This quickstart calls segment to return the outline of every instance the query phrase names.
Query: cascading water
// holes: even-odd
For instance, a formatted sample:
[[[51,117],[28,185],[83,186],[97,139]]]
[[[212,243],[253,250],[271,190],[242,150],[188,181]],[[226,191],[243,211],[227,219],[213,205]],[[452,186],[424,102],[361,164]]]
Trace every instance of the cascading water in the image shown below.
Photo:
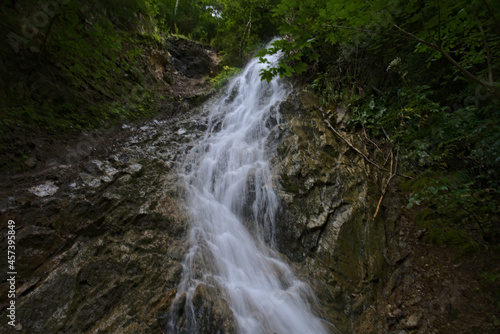
[[[185,260],[182,281],[172,308],[168,333],[205,333],[206,329],[200,327],[196,320],[199,316],[193,303],[193,295],[200,284],[216,287],[232,312],[238,332],[251,334],[264,333],[292,334],[329,333],[334,330],[325,328],[325,322],[313,315],[310,305],[314,298],[308,285],[298,280],[289,267],[271,247],[274,239],[274,217],[278,204],[272,185],[270,169],[265,154],[265,141],[270,132],[269,127],[280,121],[276,110],[288,93],[286,86],[277,78],[268,83],[260,80],[259,71],[265,66],[254,59],[229,85],[226,95],[207,105],[211,108],[209,130],[204,138],[191,152],[186,165],[186,179],[189,191],[192,225],[190,235],[190,249]],[[183,314],[183,320],[179,321],[179,313]],[[268,59],[271,63],[277,59]]]

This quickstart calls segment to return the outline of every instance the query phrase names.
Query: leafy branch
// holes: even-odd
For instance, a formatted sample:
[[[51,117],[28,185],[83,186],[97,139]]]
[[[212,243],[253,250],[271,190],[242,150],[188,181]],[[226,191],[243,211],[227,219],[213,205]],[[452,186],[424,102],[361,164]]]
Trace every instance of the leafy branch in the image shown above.
[[[500,90],[492,83],[483,80],[473,74],[469,71],[457,61],[447,52],[443,48],[437,44],[432,43],[428,42],[417,36],[403,29],[396,24],[393,26],[400,31],[408,38],[423,44],[437,51],[463,74],[468,78],[474,82],[490,90],[494,96],[498,99],[500,99]]]

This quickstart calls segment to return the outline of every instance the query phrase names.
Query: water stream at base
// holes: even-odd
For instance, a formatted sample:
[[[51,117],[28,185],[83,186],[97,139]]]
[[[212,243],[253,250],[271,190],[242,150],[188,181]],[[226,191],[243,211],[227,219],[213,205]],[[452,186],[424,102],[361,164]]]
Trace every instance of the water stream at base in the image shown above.
[[[183,330],[173,317],[169,325],[169,333],[205,333],[197,324],[197,316],[192,298],[199,283],[214,286],[221,292],[221,298],[225,298],[233,314],[238,332],[248,334],[318,334],[331,332],[319,318],[314,315],[310,306],[314,301],[314,297],[308,285],[296,278],[290,268],[272,248],[274,240],[274,218],[278,205],[277,197],[272,188],[271,172],[265,155],[265,143],[271,127],[279,123],[278,106],[290,92],[280,79],[274,79],[269,83],[260,80],[259,72],[264,66],[255,59],[230,83],[226,94],[206,106],[210,111],[209,128],[204,138],[191,152],[186,163],[186,177],[190,201],[189,205],[192,224],[190,234],[190,249],[185,259],[182,279],[177,296],[185,295]],[[270,63],[277,60],[269,58]]]

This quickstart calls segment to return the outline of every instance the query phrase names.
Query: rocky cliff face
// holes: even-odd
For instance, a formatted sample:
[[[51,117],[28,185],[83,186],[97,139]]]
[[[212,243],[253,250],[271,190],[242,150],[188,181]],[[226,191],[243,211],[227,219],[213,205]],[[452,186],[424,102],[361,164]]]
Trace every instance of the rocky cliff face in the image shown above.
[[[152,122],[142,126],[122,127],[124,140],[120,144],[77,159],[56,159],[37,172],[18,177],[18,182],[11,180],[9,189],[4,189],[5,198],[2,202],[2,220],[14,219],[17,227],[17,271],[17,314],[19,333],[97,333],[105,331],[127,333],[155,333],[165,329],[171,303],[175,295],[182,267],[181,262],[187,248],[187,215],[183,208],[183,186],[178,174],[183,155],[204,130],[204,116],[194,109],[168,120]],[[368,326],[373,333],[384,328],[370,308],[376,296],[384,267],[383,252],[385,245],[383,226],[370,219],[374,209],[374,182],[368,165],[326,126],[314,97],[304,93],[292,94],[280,108],[281,120],[269,138],[269,154],[273,156],[274,183],[282,204],[277,220],[277,242],[279,250],[295,262],[299,276],[311,283],[319,298],[322,315],[345,333]],[[215,332],[220,322],[228,333],[235,332],[232,322],[219,320],[228,318],[229,309],[203,290],[199,295],[199,310],[205,315],[207,332]],[[4,283],[1,287],[4,308],[8,286]],[[346,134],[355,143],[356,136]],[[6,257],[5,247],[1,255]],[[5,325],[0,331],[7,332]]]
[[[323,112],[312,94],[297,89],[282,105],[280,111],[282,119],[268,143],[274,172],[274,184],[281,202],[281,210],[277,218],[277,247],[296,264],[297,272],[304,280],[310,282],[317,295],[323,317],[332,322],[344,333],[445,333],[496,332],[500,323],[496,315],[495,302],[498,298],[490,282],[489,289],[483,273],[493,272],[499,267],[491,262],[493,254],[485,251],[461,258],[455,250],[442,248],[426,242],[426,230],[414,223],[415,212],[406,209],[409,195],[402,191],[398,183],[402,178],[393,180],[381,203],[377,218],[373,218],[388,175],[370,164],[346,143],[345,139],[366,156],[370,156],[365,140],[360,133],[350,132],[343,122],[347,111],[341,106],[333,113]]]
[[[344,332],[380,333],[384,331],[384,327],[370,307],[376,299],[385,264],[384,256],[385,240],[384,224],[372,219],[378,197],[376,179],[377,175],[367,163],[327,126],[314,95],[296,91],[281,107],[281,114],[284,118],[269,146],[277,151],[273,161],[275,176],[275,183],[283,206],[277,220],[277,239],[279,250],[301,265],[300,272],[312,282],[325,312],[324,316],[333,322]],[[357,144],[362,140],[356,134],[343,133],[350,142]],[[343,126],[340,117],[338,123],[335,115],[329,122]]]
[[[3,322],[0,326],[0,333],[156,333],[165,332],[182,270],[182,260],[187,248],[188,217],[184,207],[184,187],[179,175],[184,155],[206,129],[206,116],[199,108],[182,113],[167,111],[168,119],[161,119],[138,125],[124,125],[113,132],[86,134],[72,147],[39,156],[34,169],[26,173],[3,178],[0,205],[1,234],[7,234],[7,220],[16,221],[16,329]],[[274,128],[266,143],[274,174],[274,186],[282,205],[276,221],[276,241],[278,250],[288,257],[297,274],[311,285],[317,296],[322,317],[333,323],[342,333],[430,332],[442,323],[453,322],[461,313],[472,326],[482,315],[470,308],[489,297],[485,294],[474,294],[474,258],[442,266],[442,251],[423,246],[417,241],[425,233],[400,213],[406,202],[402,196],[390,195],[385,209],[374,221],[373,216],[380,194],[381,175],[326,125],[325,116],[313,95],[296,90],[281,106],[268,125]],[[193,303],[201,318],[201,326],[206,333],[235,333],[229,305],[209,286],[199,285]],[[343,108],[327,119],[350,142],[360,149],[364,147],[360,135],[343,130]],[[4,279],[0,285],[0,317],[6,319],[8,285]],[[174,67],[174,61],[156,72],[189,77],[181,63]],[[7,248],[2,244],[0,259],[7,259]],[[202,76],[188,79],[187,85],[195,84]],[[180,44],[178,54],[182,55],[186,46]],[[494,323],[480,327],[495,330]],[[472,268],[466,275],[459,267]],[[432,312],[431,316],[423,317],[424,312]],[[427,258],[434,261],[429,268]],[[3,273],[8,271],[2,262]]]
[[[155,120],[140,124],[125,125],[107,131],[84,133],[77,139],[65,143],[36,138],[28,172],[2,176],[0,208],[1,233],[6,235],[8,219],[16,222],[16,329],[3,322],[0,326],[0,333],[14,332],[25,333],[80,333],[103,332],[120,333],[159,332],[166,327],[165,317],[176,290],[182,270],[182,261],[187,245],[187,216],[183,206],[183,183],[179,175],[183,155],[189,148],[191,142],[205,132],[205,116],[195,109],[190,109],[210,93],[207,78],[216,68],[218,60],[214,51],[198,43],[175,38],[168,41],[168,49],[152,49],[143,56],[145,77],[151,77],[151,82],[176,97],[162,105],[163,113]],[[9,287],[4,278],[0,286],[0,315],[6,319],[7,293]],[[0,254],[7,260],[6,243],[2,243]],[[4,260],[0,266],[3,272],[8,272]]]
[[[193,139],[204,132],[203,117],[193,112],[177,116],[169,121],[156,121],[144,126],[122,129],[129,136],[121,147],[91,156],[72,166],[59,164],[20,181],[17,186],[12,186],[2,208],[2,229],[6,228],[6,219],[16,221],[17,319],[19,333],[75,333],[108,332],[117,333],[160,332],[165,325],[161,322],[174,296],[182,269],[181,262],[186,249],[187,217],[183,207],[183,182],[179,178],[179,161]],[[5,318],[7,283],[1,284],[2,316]],[[4,321],[0,332],[9,332]],[[0,253],[6,258],[6,248]],[[23,188],[31,183],[32,187]]]

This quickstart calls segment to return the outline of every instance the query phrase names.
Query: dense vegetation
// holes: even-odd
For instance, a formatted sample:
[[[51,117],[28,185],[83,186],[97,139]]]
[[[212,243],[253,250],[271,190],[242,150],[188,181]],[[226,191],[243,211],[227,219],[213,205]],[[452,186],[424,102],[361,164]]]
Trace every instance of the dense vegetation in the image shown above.
[[[293,76],[320,98],[324,112],[343,106],[350,112],[345,120],[352,129],[364,132],[371,159],[384,169],[395,171],[390,162],[413,179],[398,179],[411,193],[409,207],[418,207],[417,222],[428,229],[428,240],[441,244],[461,246],[462,252],[474,251],[485,242],[495,246],[500,240],[500,88],[497,81],[500,74],[500,3],[489,0],[402,1],[398,0],[353,1],[341,0],[197,0],[189,1],[167,0],[56,0],[44,2],[26,0],[6,2],[0,6],[1,36],[7,42],[0,45],[1,101],[2,150],[11,150],[12,156],[22,156],[24,151],[10,140],[19,128],[57,133],[101,126],[158,112],[158,102],[165,98],[141,67],[141,57],[151,48],[164,49],[166,37],[178,34],[213,45],[224,57],[222,76],[211,81],[217,84],[245,62],[251,53],[278,34],[284,37],[258,56],[283,50],[284,58],[279,66],[262,72],[263,79],[269,79],[274,75]]]
[[[275,15],[281,19],[280,32],[287,37],[274,43],[274,47],[261,52],[260,56],[281,50],[285,56],[279,66],[262,72],[263,77],[268,80],[274,75],[287,76],[302,73],[310,88],[320,96],[324,110],[335,110],[340,104],[349,108],[349,124],[365,133],[367,145],[372,151],[371,157],[387,169],[392,169],[392,162],[398,158],[400,169],[413,174],[414,180],[403,183],[411,193],[409,207],[418,207],[417,222],[428,229],[427,239],[442,245],[458,245],[463,253],[473,251],[485,242],[494,245],[499,242],[500,220],[500,87],[497,81],[500,75],[500,24],[498,20],[500,3],[491,1],[401,1],[397,0],[365,1],[326,0],[320,1],[284,0],[275,8]]]
[[[224,56],[225,69],[221,76],[212,80],[215,86],[237,70],[233,67],[242,65],[248,57],[249,52],[265,40],[276,34],[276,29],[269,29],[272,15],[270,2],[261,0],[248,2],[228,1],[128,0],[124,1],[94,0],[23,0],[1,2],[0,7],[0,35],[3,41],[0,45],[1,60],[0,65],[0,125],[2,129],[0,136],[1,161],[0,170],[11,169],[14,162],[17,168],[25,168],[23,162],[33,145],[28,138],[34,134],[66,137],[67,133],[76,133],[81,130],[107,127],[118,122],[151,116],[159,112],[162,101],[170,101],[179,97],[169,96],[155,79],[148,67],[148,59],[155,50],[166,50],[167,39],[176,36],[192,39],[211,44],[219,49]]]

